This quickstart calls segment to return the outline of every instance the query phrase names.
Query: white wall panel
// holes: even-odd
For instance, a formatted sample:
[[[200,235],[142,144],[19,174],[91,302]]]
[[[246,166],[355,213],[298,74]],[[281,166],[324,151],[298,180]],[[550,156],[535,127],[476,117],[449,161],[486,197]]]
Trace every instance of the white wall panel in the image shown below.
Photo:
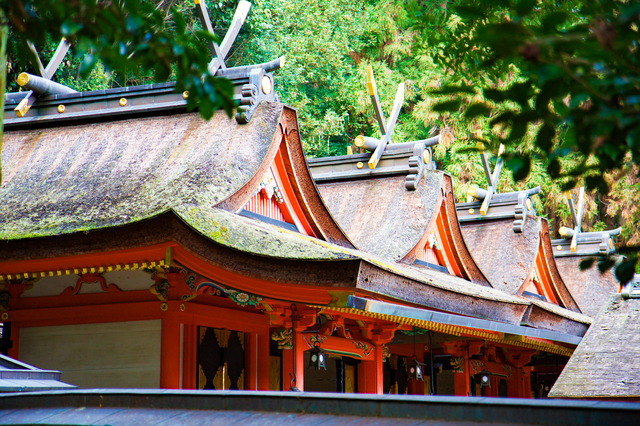
[[[160,320],[143,321],[21,328],[19,339],[19,360],[44,369],[55,369],[63,372],[61,380],[84,388],[158,388],[160,383]]]

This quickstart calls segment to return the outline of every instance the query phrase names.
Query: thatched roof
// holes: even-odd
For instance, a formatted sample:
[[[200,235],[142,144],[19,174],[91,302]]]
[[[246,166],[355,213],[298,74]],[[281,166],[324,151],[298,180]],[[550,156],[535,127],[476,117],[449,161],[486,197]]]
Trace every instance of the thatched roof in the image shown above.
[[[455,211],[455,204],[453,199],[451,177],[440,171],[426,170],[423,179],[414,191],[408,191],[405,187],[405,176],[376,177],[328,183],[317,183],[318,188],[334,218],[356,246],[360,249],[394,261],[413,262],[416,250],[420,250],[427,242],[429,232],[436,227],[436,218],[442,206],[444,216],[443,220],[450,229],[449,237],[464,276],[474,283],[489,286],[489,283],[473,260],[464,242]]]
[[[64,234],[126,224],[154,216],[175,207],[204,205],[213,206],[238,190],[255,174],[272,142],[283,105],[264,103],[248,125],[239,125],[220,111],[209,122],[194,114],[181,114],[140,119],[8,132],[4,135],[2,152],[3,180],[0,190],[0,239],[13,239]]]
[[[319,190],[333,216],[358,248],[396,261],[402,259],[421,239],[435,212],[444,174],[441,172],[431,171],[424,174],[424,181],[420,183],[415,191],[407,191],[405,187],[405,176],[399,176],[318,184]]]
[[[539,252],[547,266],[552,281],[552,285],[567,309],[579,311],[578,307],[564,283],[557,268],[552,253],[547,220],[539,217],[529,216],[523,228],[522,233],[513,233],[513,219],[504,219],[487,221],[467,222],[461,224],[462,232],[466,243],[473,257],[482,271],[489,280],[492,286],[509,294],[519,294],[521,287],[535,266],[536,256]]]
[[[541,227],[540,220],[529,218],[521,234],[513,233],[513,219],[508,219],[489,221],[469,222],[461,224],[462,232],[466,243],[473,257],[494,288],[501,290],[509,294],[516,294],[529,274],[535,262],[535,257],[539,247]]]
[[[596,266],[580,271],[579,264],[585,257],[573,256],[571,257],[559,257],[555,258],[555,262],[565,284],[582,312],[594,318],[610,294],[618,292],[620,286],[618,281],[615,276],[613,268],[601,274]]]
[[[584,337],[550,392],[549,397],[566,398],[640,398],[640,299],[632,299],[624,300],[618,293],[609,296],[597,315],[594,322]]]
[[[396,231],[393,226],[384,227],[387,220],[394,219],[396,226],[408,224],[413,216],[419,226],[409,227],[397,244],[387,241],[386,251],[378,255],[354,250],[332,219],[315,190],[303,157],[301,144],[290,142],[298,133],[295,112],[280,104],[261,103],[249,124],[239,125],[219,111],[210,121],[204,121],[196,114],[180,114],[6,132],[3,145],[2,158],[4,177],[0,193],[0,237],[6,241],[0,247],[0,268],[3,273],[27,273],[21,267],[28,261],[57,258],[60,268],[77,256],[149,246],[174,241],[179,247],[178,254],[188,253],[213,265],[251,277],[289,284],[347,287],[416,305],[519,324],[526,311],[533,306],[530,302],[492,289],[469,285],[469,281],[434,271],[418,270],[390,261],[417,243],[433,213],[433,205],[441,190],[443,175],[438,172],[428,173],[416,196],[402,197],[404,205],[400,214],[397,200],[382,191],[378,195],[387,201],[385,213],[369,222],[371,234],[382,240]],[[234,214],[252,194],[274,156],[280,139],[284,140],[288,174],[300,185],[295,195],[320,230],[331,237],[324,241]],[[387,190],[406,193],[403,176],[391,181]],[[363,189],[358,202],[364,202],[368,184],[364,181],[357,184]]]

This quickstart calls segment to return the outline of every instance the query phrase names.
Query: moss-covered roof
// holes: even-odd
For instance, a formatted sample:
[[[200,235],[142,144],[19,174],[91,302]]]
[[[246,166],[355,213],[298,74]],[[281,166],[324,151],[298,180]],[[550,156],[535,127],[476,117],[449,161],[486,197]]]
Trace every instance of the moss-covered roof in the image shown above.
[[[173,210],[179,217],[199,233],[221,245],[240,251],[261,256],[280,258],[304,260],[328,260],[357,259],[358,255],[354,251],[311,237],[263,222],[245,217],[216,208],[212,208],[208,206],[181,206]]]
[[[122,225],[154,216],[173,208],[185,208],[189,206],[213,206],[239,189],[255,174],[272,142],[283,108],[281,104],[261,103],[249,124],[239,125],[222,112],[217,112],[210,121],[205,121],[196,113],[70,126],[6,132],[2,148],[3,180],[0,192],[0,239],[13,239],[58,235]]]
[[[608,297],[592,324],[551,390],[549,397],[572,398],[591,398],[640,397],[640,299],[623,300],[620,294],[613,294]]]
[[[376,179],[357,180],[344,182],[317,184],[318,188],[330,211],[341,227],[358,248],[397,261],[403,258],[422,238],[434,213],[442,187],[443,173],[438,171],[428,171],[415,191],[407,191],[405,187],[405,176],[399,176]]]
[[[602,274],[599,271],[596,267],[589,268],[581,271],[578,264],[585,258],[578,256],[570,256],[568,257],[557,257],[555,260],[559,272],[565,284],[582,312],[591,317],[595,317],[599,310],[610,294],[618,292],[620,286],[618,281],[615,276],[613,268]]]
[[[539,218],[528,218],[522,233],[518,234],[514,233],[512,228],[513,220],[509,219],[490,221],[469,222],[461,224],[462,232],[466,243],[473,257],[484,274],[489,280],[493,287],[509,294],[516,294],[528,276],[534,264],[540,241],[541,226]]]

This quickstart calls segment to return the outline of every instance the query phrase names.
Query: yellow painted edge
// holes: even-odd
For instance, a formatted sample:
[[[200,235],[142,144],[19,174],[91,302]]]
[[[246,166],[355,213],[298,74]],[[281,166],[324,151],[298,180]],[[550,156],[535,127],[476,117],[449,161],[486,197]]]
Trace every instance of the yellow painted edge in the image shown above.
[[[367,75],[367,85],[368,91],[370,96],[375,96],[377,90],[374,76],[373,71],[371,65],[368,65],[366,69]]]
[[[27,113],[30,108],[28,104],[28,98],[24,98],[18,105],[14,110],[17,116],[17,117],[21,118],[22,117]]]

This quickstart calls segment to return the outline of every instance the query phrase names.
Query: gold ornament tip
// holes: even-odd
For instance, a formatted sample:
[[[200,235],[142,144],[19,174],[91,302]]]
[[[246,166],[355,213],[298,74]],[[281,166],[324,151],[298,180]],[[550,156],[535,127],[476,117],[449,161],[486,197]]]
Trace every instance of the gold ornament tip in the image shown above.
[[[566,227],[560,227],[558,231],[561,236],[567,236],[568,234],[568,228]]]
[[[467,195],[472,197],[476,195],[477,191],[477,188],[473,186],[470,186],[467,191]]]
[[[286,62],[286,57],[284,56],[283,55],[280,59],[280,66],[281,68],[284,67],[284,66]]]
[[[27,73],[23,72],[17,77],[17,81],[18,85],[23,86],[25,86],[29,81],[29,76]]]
[[[358,147],[363,147],[365,142],[364,143],[364,138],[362,135],[357,135],[354,141],[354,144]]]

